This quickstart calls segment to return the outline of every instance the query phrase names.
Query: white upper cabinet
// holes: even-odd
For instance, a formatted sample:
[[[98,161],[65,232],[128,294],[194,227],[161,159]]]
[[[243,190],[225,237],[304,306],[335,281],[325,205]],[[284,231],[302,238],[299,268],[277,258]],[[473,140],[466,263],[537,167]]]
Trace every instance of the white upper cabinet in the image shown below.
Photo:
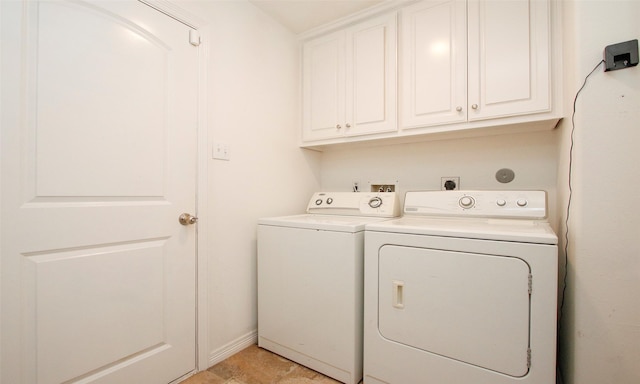
[[[303,141],[312,141],[393,131],[397,130],[396,93],[396,12],[358,23],[357,25],[307,42],[303,45]]]
[[[345,123],[345,73],[346,67],[344,63],[345,39],[345,32],[339,32],[311,41],[303,46],[303,140],[318,140],[337,136],[342,134]]]
[[[468,44],[469,66],[468,101],[470,109],[468,113],[469,120],[477,120],[549,111],[551,107],[550,92],[550,33],[549,2],[544,0],[521,0],[499,1],[468,0]]]
[[[404,8],[401,13],[401,125],[403,129],[498,118],[550,111],[550,35],[549,2],[544,0],[511,0],[507,1],[463,0],[436,1],[428,0]]]
[[[467,100],[466,96],[467,80],[466,6],[465,1],[424,1],[404,8],[401,12],[401,62],[400,66],[401,92],[401,123],[403,128],[416,127],[466,121]]]
[[[460,137],[470,133],[474,135],[546,130],[553,129],[562,115],[561,76],[561,42],[558,0],[424,0],[405,2],[388,9],[386,15],[371,17],[362,23],[362,15],[343,21],[344,28],[335,32],[339,24],[328,25],[324,31],[335,31],[306,41],[303,46],[303,146],[320,148],[326,145],[384,139],[390,142],[405,142],[434,137]],[[380,10],[370,10],[369,15],[379,15]],[[398,43],[398,61],[396,69],[396,38]],[[399,24],[396,34],[396,16]]]

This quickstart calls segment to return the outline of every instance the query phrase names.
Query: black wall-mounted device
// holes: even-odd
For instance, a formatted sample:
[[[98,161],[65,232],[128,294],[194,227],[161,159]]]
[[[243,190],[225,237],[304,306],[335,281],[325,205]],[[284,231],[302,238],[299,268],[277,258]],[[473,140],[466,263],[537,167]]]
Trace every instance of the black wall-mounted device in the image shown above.
[[[638,65],[639,58],[638,55],[638,40],[634,39],[629,41],[611,45],[605,47],[604,55],[605,65],[605,72],[622,69]]]

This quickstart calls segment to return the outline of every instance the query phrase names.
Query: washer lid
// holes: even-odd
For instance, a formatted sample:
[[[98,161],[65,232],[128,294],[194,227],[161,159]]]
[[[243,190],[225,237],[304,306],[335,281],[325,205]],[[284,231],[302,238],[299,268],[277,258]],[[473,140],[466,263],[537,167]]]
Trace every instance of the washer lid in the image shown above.
[[[548,222],[540,220],[475,218],[427,217],[405,217],[398,219],[388,220],[383,222],[370,224],[366,226],[367,231],[371,231],[438,236],[448,237],[507,241],[556,245],[558,241],[557,237]]]
[[[389,218],[373,217],[347,216],[312,214],[302,214],[304,215],[285,216],[281,217],[263,218],[258,220],[258,225],[264,225],[284,227],[333,231],[348,232],[352,233],[364,231],[366,225],[387,220]]]

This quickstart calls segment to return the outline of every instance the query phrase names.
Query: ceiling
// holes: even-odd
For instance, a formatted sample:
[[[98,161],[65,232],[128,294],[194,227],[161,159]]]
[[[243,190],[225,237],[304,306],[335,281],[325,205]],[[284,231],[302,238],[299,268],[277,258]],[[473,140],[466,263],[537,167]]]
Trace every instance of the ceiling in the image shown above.
[[[253,4],[272,17],[293,32],[297,34],[307,31],[316,27],[354,13],[384,1],[385,0],[248,0]]]

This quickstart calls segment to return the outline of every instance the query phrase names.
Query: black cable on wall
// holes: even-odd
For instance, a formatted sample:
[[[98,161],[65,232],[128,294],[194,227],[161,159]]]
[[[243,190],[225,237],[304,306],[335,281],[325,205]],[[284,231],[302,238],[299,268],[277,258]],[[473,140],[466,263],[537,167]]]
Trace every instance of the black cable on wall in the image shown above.
[[[576,106],[578,97],[586,85],[589,78],[605,60],[601,60],[584,79],[583,84],[577,92],[574,98],[571,122],[572,126],[570,136],[569,162],[568,179],[569,196],[566,209],[565,226],[565,232],[564,236],[565,240],[564,249],[564,268],[562,294],[561,293],[557,330],[558,337],[561,332],[561,327],[565,301],[565,295],[567,286],[568,268],[569,225],[569,221],[571,208],[572,194],[573,194],[572,185],[573,156],[574,144],[575,122]],[[560,362],[560,344],[558,341],[557,346],[556,366],[557,368],[557,378],[558,384],[564,384],[564,377]]]

